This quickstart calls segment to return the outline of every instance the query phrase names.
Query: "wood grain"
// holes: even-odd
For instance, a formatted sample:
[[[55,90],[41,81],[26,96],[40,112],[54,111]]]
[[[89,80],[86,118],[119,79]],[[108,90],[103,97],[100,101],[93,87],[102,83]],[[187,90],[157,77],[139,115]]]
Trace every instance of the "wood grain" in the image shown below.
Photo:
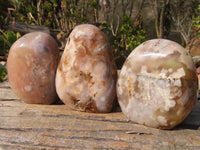
[[[36,25],[32,25],[20,22],[9,22],[8,25],[5,25],[4,28],[8,30],[14,31],[15,32],[19,32],[23,34],[25,34],[31,32],[39,31],[44,32],[50,34],[50,29],[49,31],[48,27]]]
[[[36,149],[46,150],[65,149],[115,149],[154,150],[181,150],[185,149],[192,150],[196,150],[200,149],[200,132],[199,128],[200,124],[200,103],[199,100],[191,113],[182,124],[172,130],[161,130],[150,128],[127,121],[126,117],[120,112],[115,112],[104,114],[87,113],[70,110],[64,105],[40,105],[26,104],[16,97],[10,88],[8,82],[0,83],[0,150],[19,149],[19,150]]]

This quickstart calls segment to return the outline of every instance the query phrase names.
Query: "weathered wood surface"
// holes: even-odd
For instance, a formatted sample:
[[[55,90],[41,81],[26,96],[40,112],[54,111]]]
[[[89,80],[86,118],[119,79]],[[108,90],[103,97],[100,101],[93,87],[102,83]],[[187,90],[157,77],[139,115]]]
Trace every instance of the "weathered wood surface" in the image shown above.
[[[10,30],[15,32],[19,32],[23,34],[30,33],[28,32],[41,31],[49,34],[50,33],[50,29],[49,31],[48,27],[35,25],[32,25],[20,22],[9,22],[8,25],[3,26],[6,28],[4,29]]]
[[[144,126],[128,122],[125,116],[120,112],[114,112],[106,114],[100,114],[86,113],[74,111],[67,108],[63,105],[35,105],[25,104],[15,96],[9,86],[8,82],[0,83],[0,150],[19,149],[19,150],[34,149],[102,149],[121,149],[162,150],[200,150],[200,102],[197,103],[193,111],[184,122],[173,130],[161,130],[149,128]]]

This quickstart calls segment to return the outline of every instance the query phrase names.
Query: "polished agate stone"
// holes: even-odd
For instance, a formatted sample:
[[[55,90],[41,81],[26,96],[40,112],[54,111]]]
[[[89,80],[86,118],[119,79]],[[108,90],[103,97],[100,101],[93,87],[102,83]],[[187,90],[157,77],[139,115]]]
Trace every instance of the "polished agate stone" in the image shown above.
[[[56,89],[59,97],[67,106],[71,108],[79,111],[94,112],[100,112],[102,113],[111,111],[116,94],[116,77],[117,73],[110,46],[108,41],[106,37],[100,29],[92,25],[86,24],[81,24],[83,25],[76,26],[69,36],[67,43],[58,67],[56,77]]]
[[[191,111],[197,99],[198,87],[198,81],[195,67],[189,54],[184,48],[175,42],[163,39],[153,39],[155,40],[150,40],[143,43],[133,50],[133,52],[129,55],[122,68],[117,82],[117,94],[119,103],[123,113],[128,117],[128,119],[136,123],[145,125],[151,127],[163,129],[170,129],[182,122]]]
[[[8,58],[7,62],[7,66],[8,76],[11,87],[17,96],[27,103],[36,104],[51,104],[56,100],[57,96],[55,86],[55,76],[57,67],[59,60],[59,52],[57,44],[55,40],[49,35],[45,33],[39,32],[33,32],[27,34],[23,36],[14,43],[10,49]]]

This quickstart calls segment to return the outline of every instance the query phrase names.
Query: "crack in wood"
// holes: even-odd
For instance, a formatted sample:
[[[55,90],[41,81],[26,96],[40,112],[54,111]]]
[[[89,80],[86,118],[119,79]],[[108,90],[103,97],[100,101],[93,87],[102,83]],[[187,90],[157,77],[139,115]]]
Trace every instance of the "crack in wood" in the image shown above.
[[[75,119],[74,118],[81,120],[95,120],[100,121],[111,122],[124,123],[128,123],[130,122],[126,120],[122,121],[124,120],[109,120],[104,118],[106,117],[103,117],[99,116],[101,117],[96,116],[92,117],[94,116],[86,116],[85,118],[83,117],[77,117],[77,115],[63,115],[65,114],[50,115],[42,114],[43,117],[51,117],[55,118],[53,117],[63,118],[61,117],[65,118],[64,117],[71,118]]]
[[[9,86],[0,86],[0,89],[10,89],[11,91],[11,87]]]
[[[143,135],[153,135],[153,133],[142,132],[134,131],[128,131],[125,133],[130,134]]]
[[[0,99],[0,103],[2,100],[3,102],[6,101],[22,101],[19,99]]]
[[[2,144],[0,141],[0,148],[4,148],[5,146],[5,150],[9,149],[9,148],[13,150],[20,149],[18,150],[22,150],[22,148],[26,149],[24,150],[31,149],[48,150],[46,149],[51,150],[55,150],[64,148],[65,149],[72,148],[69,146],[52,146],[41,144],[37,144],[29,145],[18,142],[19,143],[10,143],[9,141],[5,142],[8,144]],[[81,147],[79,148],[75,148],[78,149],[82,149]]]
[[[35,132],[39,131],[40,132],[78,132],[76,133],[85,132],[95,133],[102,132],[117,132],[124,133],[124,130],[120,130],[112,129],[114,130],[109,129],[108,131],[108,129],[100,130],[84,130],[76,129],[78,130],[70,129],[60,129],[44,128],[0,128],[0,130],[7,131],[18,131],[27,132],[31,131]]]

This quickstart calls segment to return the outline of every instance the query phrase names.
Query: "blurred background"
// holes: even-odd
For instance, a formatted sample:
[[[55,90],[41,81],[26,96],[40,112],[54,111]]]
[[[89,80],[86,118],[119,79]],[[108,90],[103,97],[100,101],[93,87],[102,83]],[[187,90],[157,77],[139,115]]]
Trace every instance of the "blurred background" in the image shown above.
[[[150,39],[161,38],[169,39],[177,42],[188,49],[193,57],[200,55],[200,0],[7,0],[9,1],[0,0],[0,81],[5,80],[6,74],[6,62],[8,53],[11,45],[19,38],[26,33],[36,31],[42,31],[50,34],[57,40],[61,54],[64,49],[68,36],[74,27],[77,25],[85,23],[93,24],[100,28],[107,36],[112,46],[114,56],[118,69],[121,68],[125,60],[132,50],[143,42]]]

